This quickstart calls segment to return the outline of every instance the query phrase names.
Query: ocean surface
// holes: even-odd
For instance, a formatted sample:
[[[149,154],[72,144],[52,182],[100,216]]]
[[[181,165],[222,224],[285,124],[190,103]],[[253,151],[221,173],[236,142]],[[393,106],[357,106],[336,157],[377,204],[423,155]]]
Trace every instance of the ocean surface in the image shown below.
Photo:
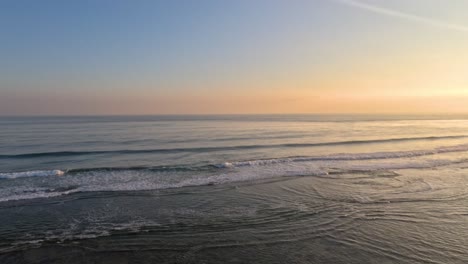
[[[0,117],[0,263],[317,263],[468,263],[468,116],[430,115],[422,116],[332,115],[232,115],[224,116],[42,117]]]

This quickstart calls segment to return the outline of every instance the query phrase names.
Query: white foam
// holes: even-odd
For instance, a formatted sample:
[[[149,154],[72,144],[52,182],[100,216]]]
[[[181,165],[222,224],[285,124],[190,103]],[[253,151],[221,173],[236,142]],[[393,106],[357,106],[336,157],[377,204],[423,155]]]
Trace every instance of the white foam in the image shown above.
[[[435,148],[436,149],[419,150],[407,151],[385,152],[361,153],[343,153],[320,156],[297,157],[291,158],[284,158],[270,159],[256,160],[232,162],[225,162],[216,166],[220,168],[227,168],[251,166],[261,166],[282,163],[302,162],[317,161],[342,161],[365,160],[369,160],[405,158],[417,157],[447,153],[456,152],[463,152],[468,151],[468,144],[462,144],[464,145],[459,145]]]
[[[324,156],[287,158],[233,162],[227,162],[217,166],[225,169],[209,171],[191,171],[185,172],[142,170],[87,170],[77,173],[70,173],[69,177],[58,177],[51,181],[17,181],[5,181],[6,185],[0,188],[0,201],[20,200],[55,197],[79,192],[128,191],[156,190],[194,186],[213,185],[261,180],[282,177],[309,176],[325,176],[330,171],[345,171],[360,170],[365,171],[431,168],[466,162],[466,155],[451,155],[452,152],[468,151],[468,145],[459,145],[457,146],[443,147],[430,150],[347,154],[337,154]],[[22,177],[53,176],[63,175],[64,171],[56,170],[48,171],[34,171],[10,173],[1,173],[0,177],[11,179]],[[426,155],[435,155],[430,157]]]
[[[38,177],[57,176],[61,176],[65,174],[65,172],[61,170],[34,170],[34,171],[14,172],[4,173],[0,173],[0,179],[13,179],[25,177]]]
[[[85,219],[92,223],[84,226],[72,222],[66,227],[47,231],[37,234],[30,234],[26,233],[23,237],[18,237],[18,241],[11,244],[14,246],[33,245],[39,245],[45,242],[64,242],[68,240],[73,240],[90,239],[100,237],[110,236],[114,232],[121,232],[123,231],[131,233],[137,233],[143,231],[145,227],[150,227],[159,226],[160,224],[152,220],[142,219],[137,219],[121,223],[111,223],[108,221],[99,221],[102,220],[98,218],[96,219]]]
[[[15,193],[8,195],[1,195],[0,198],[0,202],[14,201],[21,200],[25,200],[43,198],[50,198],[65,195],[67,195],[79,191],[77,190],[71,190],[67,191],[59,192],[60,191],[54,192],[39,191],[35,192],[27,192],[19,193],[21,191],[14,191],[18,193]]]

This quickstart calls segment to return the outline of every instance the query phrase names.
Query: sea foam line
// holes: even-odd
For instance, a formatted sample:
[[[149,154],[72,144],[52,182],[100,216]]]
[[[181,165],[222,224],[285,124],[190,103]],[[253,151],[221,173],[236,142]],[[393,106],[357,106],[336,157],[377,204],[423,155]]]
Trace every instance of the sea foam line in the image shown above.
[[[36,177],[57,176],[61,176],[65,174],[65,172],[61,170],[32,170],[34,171],[14,172],[10,172],[0,173],[0,179],[13,179],[27,177]]]
[[[440,154],[455,152],[463,152],[468,151],[468,144],[464,144],[462,145],[448,146],[425,150],[402,151],[392,152],[355,153],[349,153],[335,154],[320,156],[315,156],[297,157],[287,158],[267,159],[243,161],[231,162],[227,162],[215,165],[216,167],[223,168],[227,168],[251,166],[255,166],[268,165],[278,163],[303,162],[312,161],[332,161],[361,160],[384,159],[407,158]]]
[[[365,160],[393,159],[398,158],[407,158],[424,156],[448,153],[457,152],[463,152],[468,151],[468,144],[461,144],[463,145],[446,146],[433,149],[421,150],[386,152],[360,153],[344,153],[316,156],[292,157],[241,161],[227,162],[211,165],[214,168],[234,168],[250,166],[261,166],[282,163],[292,163],[318,161],[342,161]],[[210,166],[196,167],[183,166],[183,167],[160,166],[144,168],[146,167],[112,168],[113,167],[101,168],[78,169],[65,171],[60,169],[48,170],[38,170],[18,172],[6,172],[0,173],[0,179],[13,179],[27,177],[61,176],[68,173],[73,174],[84,172],[105,172],[128,171],[201,171],[205,170]]]

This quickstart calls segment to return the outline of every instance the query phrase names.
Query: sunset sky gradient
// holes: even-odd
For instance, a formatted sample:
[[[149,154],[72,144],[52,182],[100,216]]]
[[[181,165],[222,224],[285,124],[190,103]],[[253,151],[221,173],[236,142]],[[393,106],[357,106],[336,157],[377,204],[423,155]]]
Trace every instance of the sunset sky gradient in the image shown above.
[[[248,0],[228,1],[210,0],[130,1],[102,0],[98,1],[22,0],[0,0],[0,115],[179,114],[305,113],[468,113],[468,0]]]

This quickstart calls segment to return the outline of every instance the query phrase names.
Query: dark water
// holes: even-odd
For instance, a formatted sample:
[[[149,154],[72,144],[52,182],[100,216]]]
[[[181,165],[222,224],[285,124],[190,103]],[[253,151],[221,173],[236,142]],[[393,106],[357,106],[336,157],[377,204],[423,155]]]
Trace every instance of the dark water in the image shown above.
[[[0,117],[0,263],[468,263],[468,118],[464,116],[386,116],[277,115],[273,116],[152,116],[130,117]]]

